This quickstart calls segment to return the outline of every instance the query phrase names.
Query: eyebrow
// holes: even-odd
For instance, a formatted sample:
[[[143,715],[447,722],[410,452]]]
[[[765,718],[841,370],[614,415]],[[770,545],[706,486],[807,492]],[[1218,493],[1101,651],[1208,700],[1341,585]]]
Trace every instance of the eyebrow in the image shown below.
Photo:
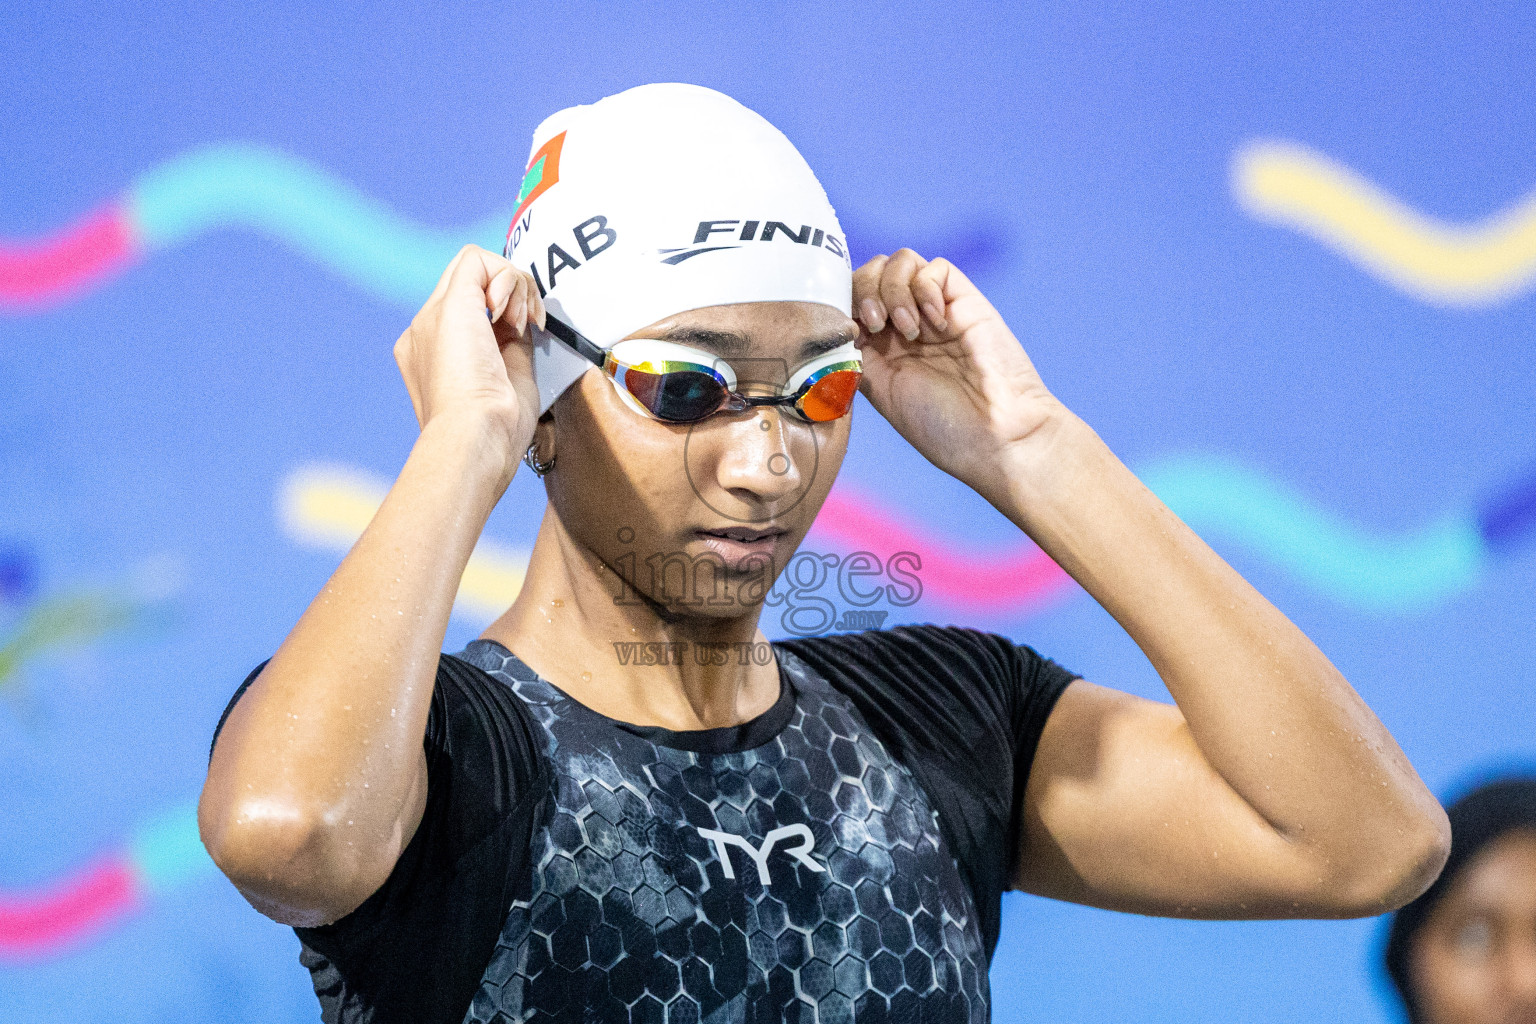
[[[727,358],[746,355],[752,348],[752,342],[745,336],[735,332],[696,328],[679,327],[662,334],[659,339],[709,351],[723,358]],[[854,340],[856,336],[854,330],[846,330],[805,340],[800,346],[799,360],[810,359],[838,348]]]
[[[659,339],[682,345],[703,349],[725,358],[745,354],[751,347],[750,341],[743,335],[733,332],[696,328],[678,327],[659,335]]]

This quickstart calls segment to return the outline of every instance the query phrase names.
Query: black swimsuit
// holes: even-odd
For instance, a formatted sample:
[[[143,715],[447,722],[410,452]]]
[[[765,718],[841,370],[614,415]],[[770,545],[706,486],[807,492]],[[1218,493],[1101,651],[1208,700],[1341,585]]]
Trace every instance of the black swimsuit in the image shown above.
[[[689,734],[647,735],[597,714],[563,694],[498,646],[481,640],[460,656],[511,687],[534,712],[554,771],[530,859],[529,890],[516,899],[465,1021],[746,1022],[938,1021],[977,1024],[989,1020],[986,964],[975,908],[938,827],[935,811],[907,768],[895,762],[849,701],[787,651],[778,652],[782,683],[780,701],[736,744],[678,743]]]
[[[1074,675],[1007,638],[965,629],[920,626],[774,643],[782,689],[773,708],[741,726],[690,733],[636,726],[606,718],[566,696],[498,644],[480,640],[440,663],[425,739],[429,785],[422,821],[385,884],[354,912],[331,926],[297,929],[325,1021],[346,1023],[481,1024],[488,1022],[935,1022],[976,1024],[990,1020],[987,968],[998,937],[1001,897],[1017,864],[1024,784],[1045,719]]]

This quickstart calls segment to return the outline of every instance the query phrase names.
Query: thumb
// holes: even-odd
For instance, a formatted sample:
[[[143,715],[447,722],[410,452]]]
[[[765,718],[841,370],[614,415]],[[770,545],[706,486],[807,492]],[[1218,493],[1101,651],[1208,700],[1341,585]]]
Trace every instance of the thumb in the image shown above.
[[[532,332],[528,330],[522,338],[516,338],[501,348],[501,355],[507,378],[517,399],[520,436],[524,443],[531,438],[534,426],[538,417],[540,398],[533,370],[532,347]]]

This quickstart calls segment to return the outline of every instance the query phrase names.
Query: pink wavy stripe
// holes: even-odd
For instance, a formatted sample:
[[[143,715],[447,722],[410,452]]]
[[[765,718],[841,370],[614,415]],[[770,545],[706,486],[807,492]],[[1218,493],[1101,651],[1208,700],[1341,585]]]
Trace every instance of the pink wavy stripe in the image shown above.
[[[71,226],[45,239],[22,242],[0,241],[0,304],[35,306],[60,302],[120,270],[132,261],[138,248],[132,223],[126,211],[117,205],[108,205],[93,212]]]
[[[137,901],[135,874],[130,864],[120,853],[102,858],[70,877],[50,882],[46,890],[35,894],[18,896],[10,894],[0,896],[0,955],[8,958],[52,951],[58,945],[80,937],[101,927],[130,910]]]
[[[921,568],[912,571],[921,581],[925,597],[936,597],[945,603],[969,609],[1018,612],[1039,607],[1063,596],[1073,584],[1069,576],[1039,549],[1030,543],[996,554],[962,552],[938,540],[919,534],[916,529],[877,508],[871,501],[838,488],[831,493],[815,521],[813,532],[847,547],[869,551],[885,559],[899,551],[915,552],[921,559]]]

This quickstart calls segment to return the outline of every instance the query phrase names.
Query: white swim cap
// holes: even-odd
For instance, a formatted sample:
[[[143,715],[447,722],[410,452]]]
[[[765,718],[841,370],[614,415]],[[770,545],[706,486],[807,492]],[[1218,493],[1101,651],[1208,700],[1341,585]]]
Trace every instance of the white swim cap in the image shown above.
[[[721,304],[786,300],[824,303],[851,315],[851,264],[845,239],[824,190],[793,144],[764,118],[718,91],[687,84],[652,84],[558,112],[539,125],[508,235],[506,255],[536,278],[550,313],[605,348],[645,325],[683,311]],[[543,331],[537,332],[534,365],[542,413],[592,364]]]

